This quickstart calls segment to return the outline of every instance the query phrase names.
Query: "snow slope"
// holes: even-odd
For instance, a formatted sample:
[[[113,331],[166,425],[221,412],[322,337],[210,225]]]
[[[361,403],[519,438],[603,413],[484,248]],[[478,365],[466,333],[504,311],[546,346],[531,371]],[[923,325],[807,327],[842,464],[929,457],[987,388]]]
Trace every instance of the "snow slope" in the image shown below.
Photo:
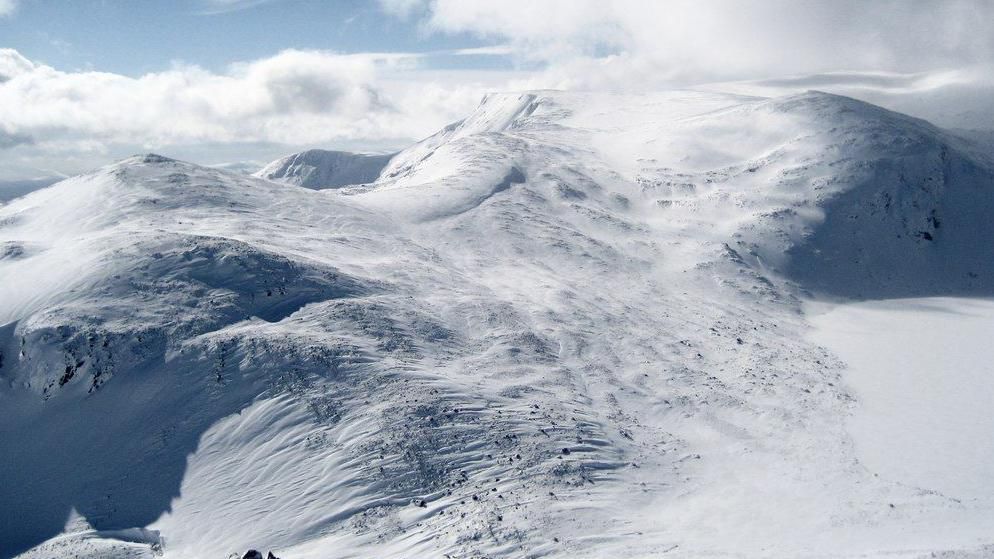
[[[255,176],[278,182],[283,182],[317,190],[374,182],[393,155],[372,155],[314,149],[293,154],[272,162],[257,172]]]
[[[0,300],[1,402],[0,446],[15,450],[0,466],[0,509],[23,511],[0,526],[0,556],[117,556],[223,557],[252,548],[274,549],[282,557],[541,556],[916,557],[942,551],[980,557],[994,540],[992,503],[962,500],[924,483],[913,486],[861,460],[846,421],[859,400],[842,381],[846,364],[810,338],[805,296],[859,299],[914,295],[991,294],[994,185],[990,156],[926,123],[843,97],[816,93],[772,99],[683,91],[627,96],[540,91],[488,96],[474,114],[393,157],[374,183],[317,191],[150,156],[136,157],[26,196],[0,208],[0,280],[11,295]]]
[[[989,343],[994,327],[994,301],[989,299],[927,298],[867,302],[835,306],[816,305],[811,311],[814,339],[834,350],[851,365],[845,377],[859,403],[849,420],[857,454],[873,471],[884,472],[909,485],[927,487],[963,501],[994,501],[994,439],[988,436],[994,429],[994,417],[988,411],[994,396],[994,348]]]

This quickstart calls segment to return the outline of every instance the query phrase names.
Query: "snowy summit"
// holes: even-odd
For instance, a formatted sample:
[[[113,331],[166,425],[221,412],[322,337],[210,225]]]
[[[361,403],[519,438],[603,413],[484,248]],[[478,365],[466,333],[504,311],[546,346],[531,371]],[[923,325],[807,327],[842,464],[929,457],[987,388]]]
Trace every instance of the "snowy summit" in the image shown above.
[[[813,296],[854,298],[992,294],[994,169],[987,155],[927,123],[843,97],[814,92],[772,99],[686,92],[631,96],[541,92],[489,95],[469,117],[393,157],[374,183],[320,192],[148,155],[128,159],[14,201],[2,209],[3,282],[17,297],[3,299],[4,446],[18,451],[2,464],[1,508],[16,511],[0,534],[6,548],[33,558],[65,553],[223,557],[258,541],[288,557],[320,556],[324,549],[353,549],[360,556],[644,555],[888,553],[964,548],[991,533],[994,510],[986,497],[912,487],[865,468],[844,420],[855,404],[840,360],[808,339],[803,301]],[[69,512],[85,519],[85,528],[61,536]],[[932,542],[955,525],[961,539]]]
[[[897,104],[820,91],[779,91],[769,82],[726,81],[698,87],[569,87],[490,93],[431,134],[396,151],[383,119],[396,117],[398,137],[410,104],[423,112],[444,94],[420,76],[415,100],[372,89],[368,72],[421,72],[401,53],[378,57],[370,70],[358,54],[326,66],[319,52],[287,51],[294,71],[265,62],[234,67],[223,76],[203,67],[141,77],[167,92],[175,79],[190,84],[173,126],[148,132],[174,148],[120,159],[0,202],[0,558],[580,558],[977,558],[994,556],[994,368],[994,155],[985,134],[894,110]],[[473,33],[481,23],[442,2],[381,4],[398,22]],[[0,105],[29,89],[54,93],[58,70],[9,56],[0,67]],[[509,44],[433,50],[417,60],[446,55],[447,64],[553,41],[541,31],[499,31],[513,15],[483,11]],[[245,148],[245,157],[190,163],[186,110],[229,138],[216,154]],[[199,17],[242,19],[248,11],[286,9],[277,3],[210,2]],[[9,150],[41,169],[31,149],[63,149],[47,128]],[[651,66],[648,50],[548,67],[549,76],[594,61]],[[379,136],[383,149],[321,140],[333,119],[338,134]],[[251,174],[238,171],[276,145],[296,149]],[[323,71],[347,77],[338,89],[300,91]],[[0,150],[27,126],[0,112]],[[297,141],[248,140],[253,130],[301,133]],[[106,74],[103,83],[119,101],[135,85]],[[626,29],[638,23],[619,15],[623,2],[604,21]],[[198,99],[196,78],[217,96]]]
[[[313,149],[284,157],[269,164],[254,175],[277,182],[283,182],[317,190],[374,182],[383,168],[391,160],[392,155],[371,155]]]

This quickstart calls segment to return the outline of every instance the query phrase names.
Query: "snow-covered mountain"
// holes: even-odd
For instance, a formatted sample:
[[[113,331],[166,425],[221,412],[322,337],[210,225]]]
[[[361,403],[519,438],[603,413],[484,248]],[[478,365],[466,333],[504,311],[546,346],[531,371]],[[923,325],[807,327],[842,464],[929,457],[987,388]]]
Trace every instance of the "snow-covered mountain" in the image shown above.
[[[260,170],[254,175],[269,180],[291,184],[317,190],[374,182],[393,155],[380,155],[360,154],[347,152],[312,149],[287,156],[272,162]]]
[[[630,95],[540,92],[489,95],[472,115],[393,157],[374,181],[343,179],[346,188],[315,191],[149,155],[138,156],[32,194],[0,208],[0,353],[0,447],[10,449],[0,465],[0,510],[10,511],[0,529],[0,555],[32,557],[224,557],[252,548],[275,549],[280,557],[792,557],[917,556],[960,551],[979,557],[994,543],[994,495],[955,495],[898,482],[862,464],[844,420],[858,402],[841,380],[845,364],[809,339],[804,300],[811,297],[862,299],[920,295],[994,295],[994,167],[989,154],[926,123],[847,98],[818,93],[771,99],[685,91]],[[288,162],[277,176],[311,177]]]

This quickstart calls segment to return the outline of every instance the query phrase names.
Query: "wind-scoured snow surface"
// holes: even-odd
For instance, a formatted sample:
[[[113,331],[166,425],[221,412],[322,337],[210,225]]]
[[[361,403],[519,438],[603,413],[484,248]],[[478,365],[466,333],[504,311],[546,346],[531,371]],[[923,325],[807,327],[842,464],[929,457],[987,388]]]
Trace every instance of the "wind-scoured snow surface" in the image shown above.
[[[255,176],[279,182],[283,182],[317,190],[374,182],[378,177],[381,171],[388,163],[393,155],[371,155],[313,149],[284,157],[269,164],[257,172]]]
[[[994,542],[994,501],[889,477],[861,461],[846,423],[858,401],[843,382],[844,362],[811,340],[804,301],[811,297],[858,300],[935,295],[994,296],[994,169],[985,153],[926,123],[847,98],[818,93],[771,99],[688,92],[618,95],[537,92],[488,96],[472,115],[393,157],[373,183],[319,191],[143,155],[25,196],[0,209],[0,340],[1,556],[39,557],[225,557],[251,548],[275,550],[280,557],[921,557],[982,557]]]

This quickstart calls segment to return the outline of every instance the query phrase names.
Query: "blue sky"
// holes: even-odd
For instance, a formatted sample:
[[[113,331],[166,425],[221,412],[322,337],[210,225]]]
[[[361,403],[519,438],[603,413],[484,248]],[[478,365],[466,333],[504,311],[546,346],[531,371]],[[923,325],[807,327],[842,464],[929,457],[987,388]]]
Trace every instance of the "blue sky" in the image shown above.
[[[469,33],[434,33],[426,31],[416,18],[389,16],[378,2],[366,0],[293,0],[257,2],[194,0],[108,0],[92,1],[22,0],[11,15],[0,20],[2,46],[14,48],[26,57],[65,70],[95,69],[132,76],[163,70],[178,62],[198,65],[217,72],[231,63],[258,59],[286,49],[317,49],[345,53],[376,52],[431,52],[489,46],[499,42]],[[439,56],[429,59],[430,66],[446,68],[499,68],[511,65],[507,57],[483,56]]]

